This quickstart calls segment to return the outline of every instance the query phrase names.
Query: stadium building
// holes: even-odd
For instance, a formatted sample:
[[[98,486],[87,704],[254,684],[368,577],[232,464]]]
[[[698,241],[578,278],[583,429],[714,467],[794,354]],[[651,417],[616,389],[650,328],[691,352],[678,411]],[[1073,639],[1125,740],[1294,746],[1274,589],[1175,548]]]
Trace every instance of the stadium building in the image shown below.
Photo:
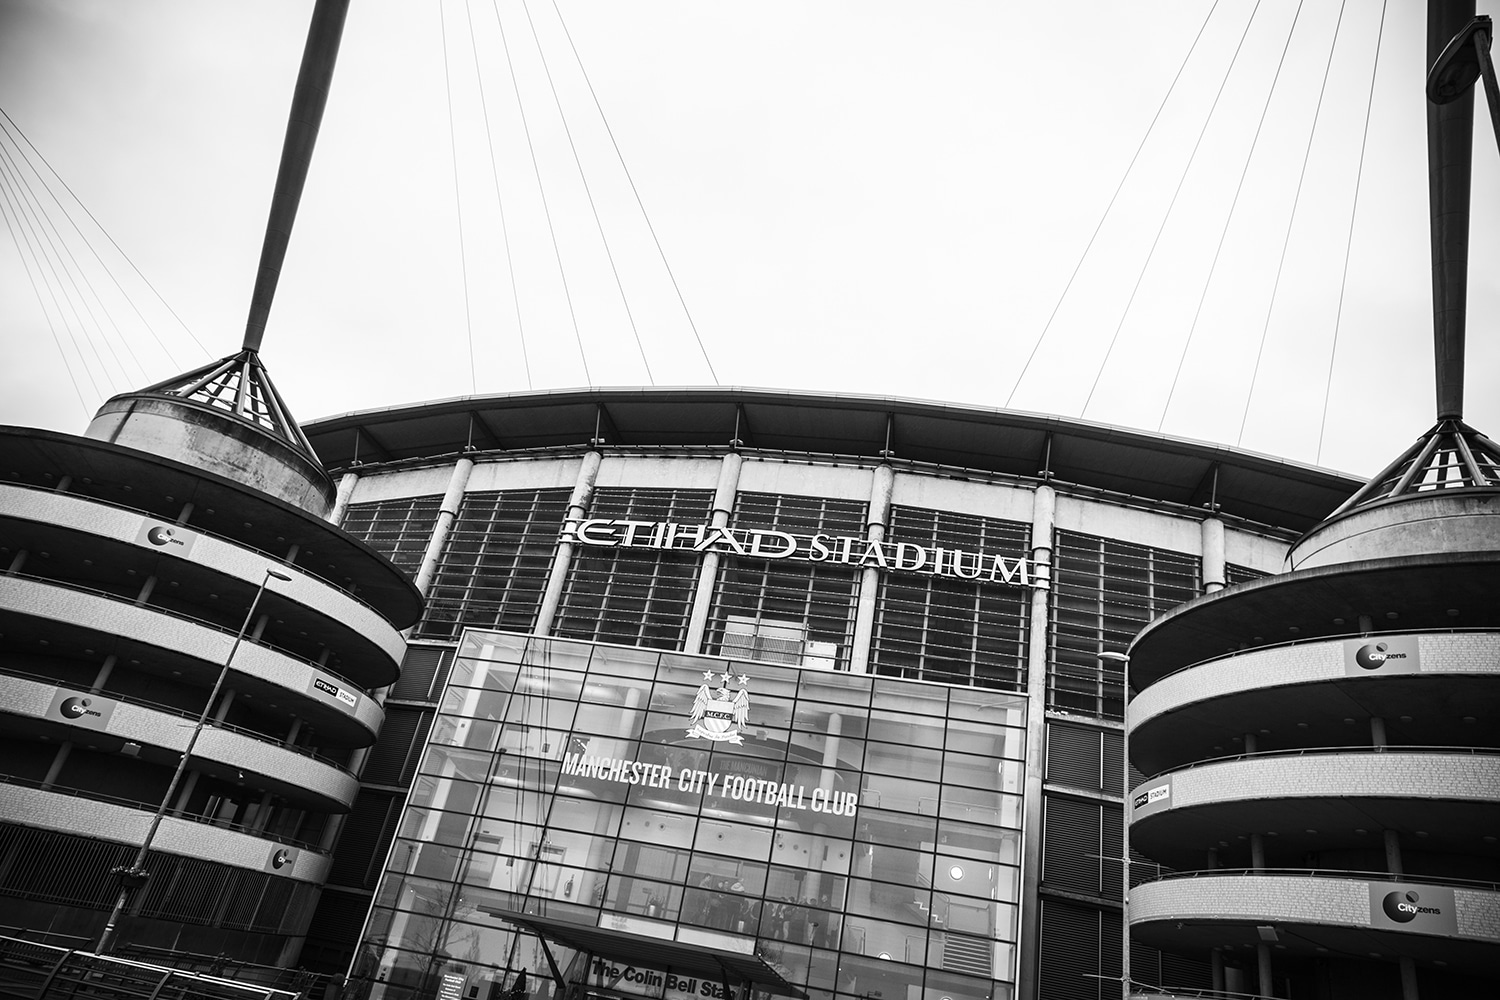
[[[338,523],[413,575],[427,599],[401,678],[385,698],[386,730],[372,754],[309,950],[331,955],[360,932],[340,922],[365,917],[354,982],[379,997],[490,997],[524,971],[543,994],[582,984],[599,995],[708,996],[745,987],[792,996],[976,998],[1119,996],[1122,975],[1124,649],[1143,624],[1195,596],[1279,571],[1292,542],[1358,487],[1356,480],[1254,454],[1052,417],[891,400],[726,389],[553,392],[464,399],[354,414],[308,424],[309,441],[338,479]],[[1209,986],[1211,966],[1140,946],[1129,962],[1135,980]]]

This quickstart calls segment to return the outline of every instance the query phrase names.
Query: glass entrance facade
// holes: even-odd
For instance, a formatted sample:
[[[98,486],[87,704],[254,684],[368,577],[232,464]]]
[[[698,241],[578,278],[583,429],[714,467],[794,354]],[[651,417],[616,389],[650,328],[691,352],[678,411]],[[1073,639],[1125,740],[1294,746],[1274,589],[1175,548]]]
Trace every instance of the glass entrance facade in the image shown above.
[[[986,1000],[1011,997],[1020,885],[1025,699],[1005,692],[592,643],[470,630],[462,641],[365,930],[355,971],[379,1000],[457,995],[485,1000],[527,968],[536,996],[552,990],[542,949],[507,916],[529,915],[685,945],[757,956],[789,982],[813,996],[890,1000]],[[616,960],[593,963],[588,984],[672,1000],[694,992],[685,982]],[[581,972],[588,958],[552,945],[560,964]]]

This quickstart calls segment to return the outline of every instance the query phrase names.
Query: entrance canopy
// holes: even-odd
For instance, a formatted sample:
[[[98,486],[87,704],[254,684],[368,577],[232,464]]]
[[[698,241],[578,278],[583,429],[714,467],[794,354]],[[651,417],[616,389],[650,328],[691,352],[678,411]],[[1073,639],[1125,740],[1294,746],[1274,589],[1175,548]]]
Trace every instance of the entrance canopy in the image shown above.
[[[531,931],[540,937],[612,962],[635,966],[648,966],[665,972],[733,985],[745,984],[773,995],[807,1000],[808,995],[787,981],[759,956],[643,936],[606,928],[576,924],[561,919],[491,907],[481,907],[485,912]]]

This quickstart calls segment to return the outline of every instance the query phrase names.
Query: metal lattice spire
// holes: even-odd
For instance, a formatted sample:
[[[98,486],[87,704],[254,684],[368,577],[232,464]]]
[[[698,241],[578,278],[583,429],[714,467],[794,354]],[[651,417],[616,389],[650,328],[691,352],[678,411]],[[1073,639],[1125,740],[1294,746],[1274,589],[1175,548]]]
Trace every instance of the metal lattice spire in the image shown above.
[[[1336,517],[1351,509],[1395,498],[1454,489],[1479,489],[1500,491],[1500,446],[1458,418],[1448,418],[1440,421],[1329,517]]]
[[[177,397],[201,403],[255,425],[316,462],[316,456],[310,444],[274,386],[256,351],[243,348],[240,352],[140,390],[140,394],[157,394]]]
[[[1489,50],[1492,25],[1488,17],[1474,17],[1474,0],[1431,0],[1428,11],[1428,136],[1437,424],[1330,516],[1335,517],[1355,508],[1403,497],[1456,489],[1500,491],[1500,446],[1462,421],[1474,95],[1474,84],[1483,77],[1492,108],[1500,108]],[[1493,122],[1500,140],[1499,118]]]

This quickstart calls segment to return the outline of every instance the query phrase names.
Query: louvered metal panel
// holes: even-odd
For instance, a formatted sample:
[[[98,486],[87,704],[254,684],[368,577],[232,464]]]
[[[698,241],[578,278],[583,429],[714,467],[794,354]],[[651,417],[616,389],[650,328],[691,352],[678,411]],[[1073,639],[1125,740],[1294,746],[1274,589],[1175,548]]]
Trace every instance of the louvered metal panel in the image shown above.
[[[1046,780],[1053,783],[1098,791],[1101,787],[1101,732],[1084,726],[1049,721],[1046,728],[1047,736]]]

